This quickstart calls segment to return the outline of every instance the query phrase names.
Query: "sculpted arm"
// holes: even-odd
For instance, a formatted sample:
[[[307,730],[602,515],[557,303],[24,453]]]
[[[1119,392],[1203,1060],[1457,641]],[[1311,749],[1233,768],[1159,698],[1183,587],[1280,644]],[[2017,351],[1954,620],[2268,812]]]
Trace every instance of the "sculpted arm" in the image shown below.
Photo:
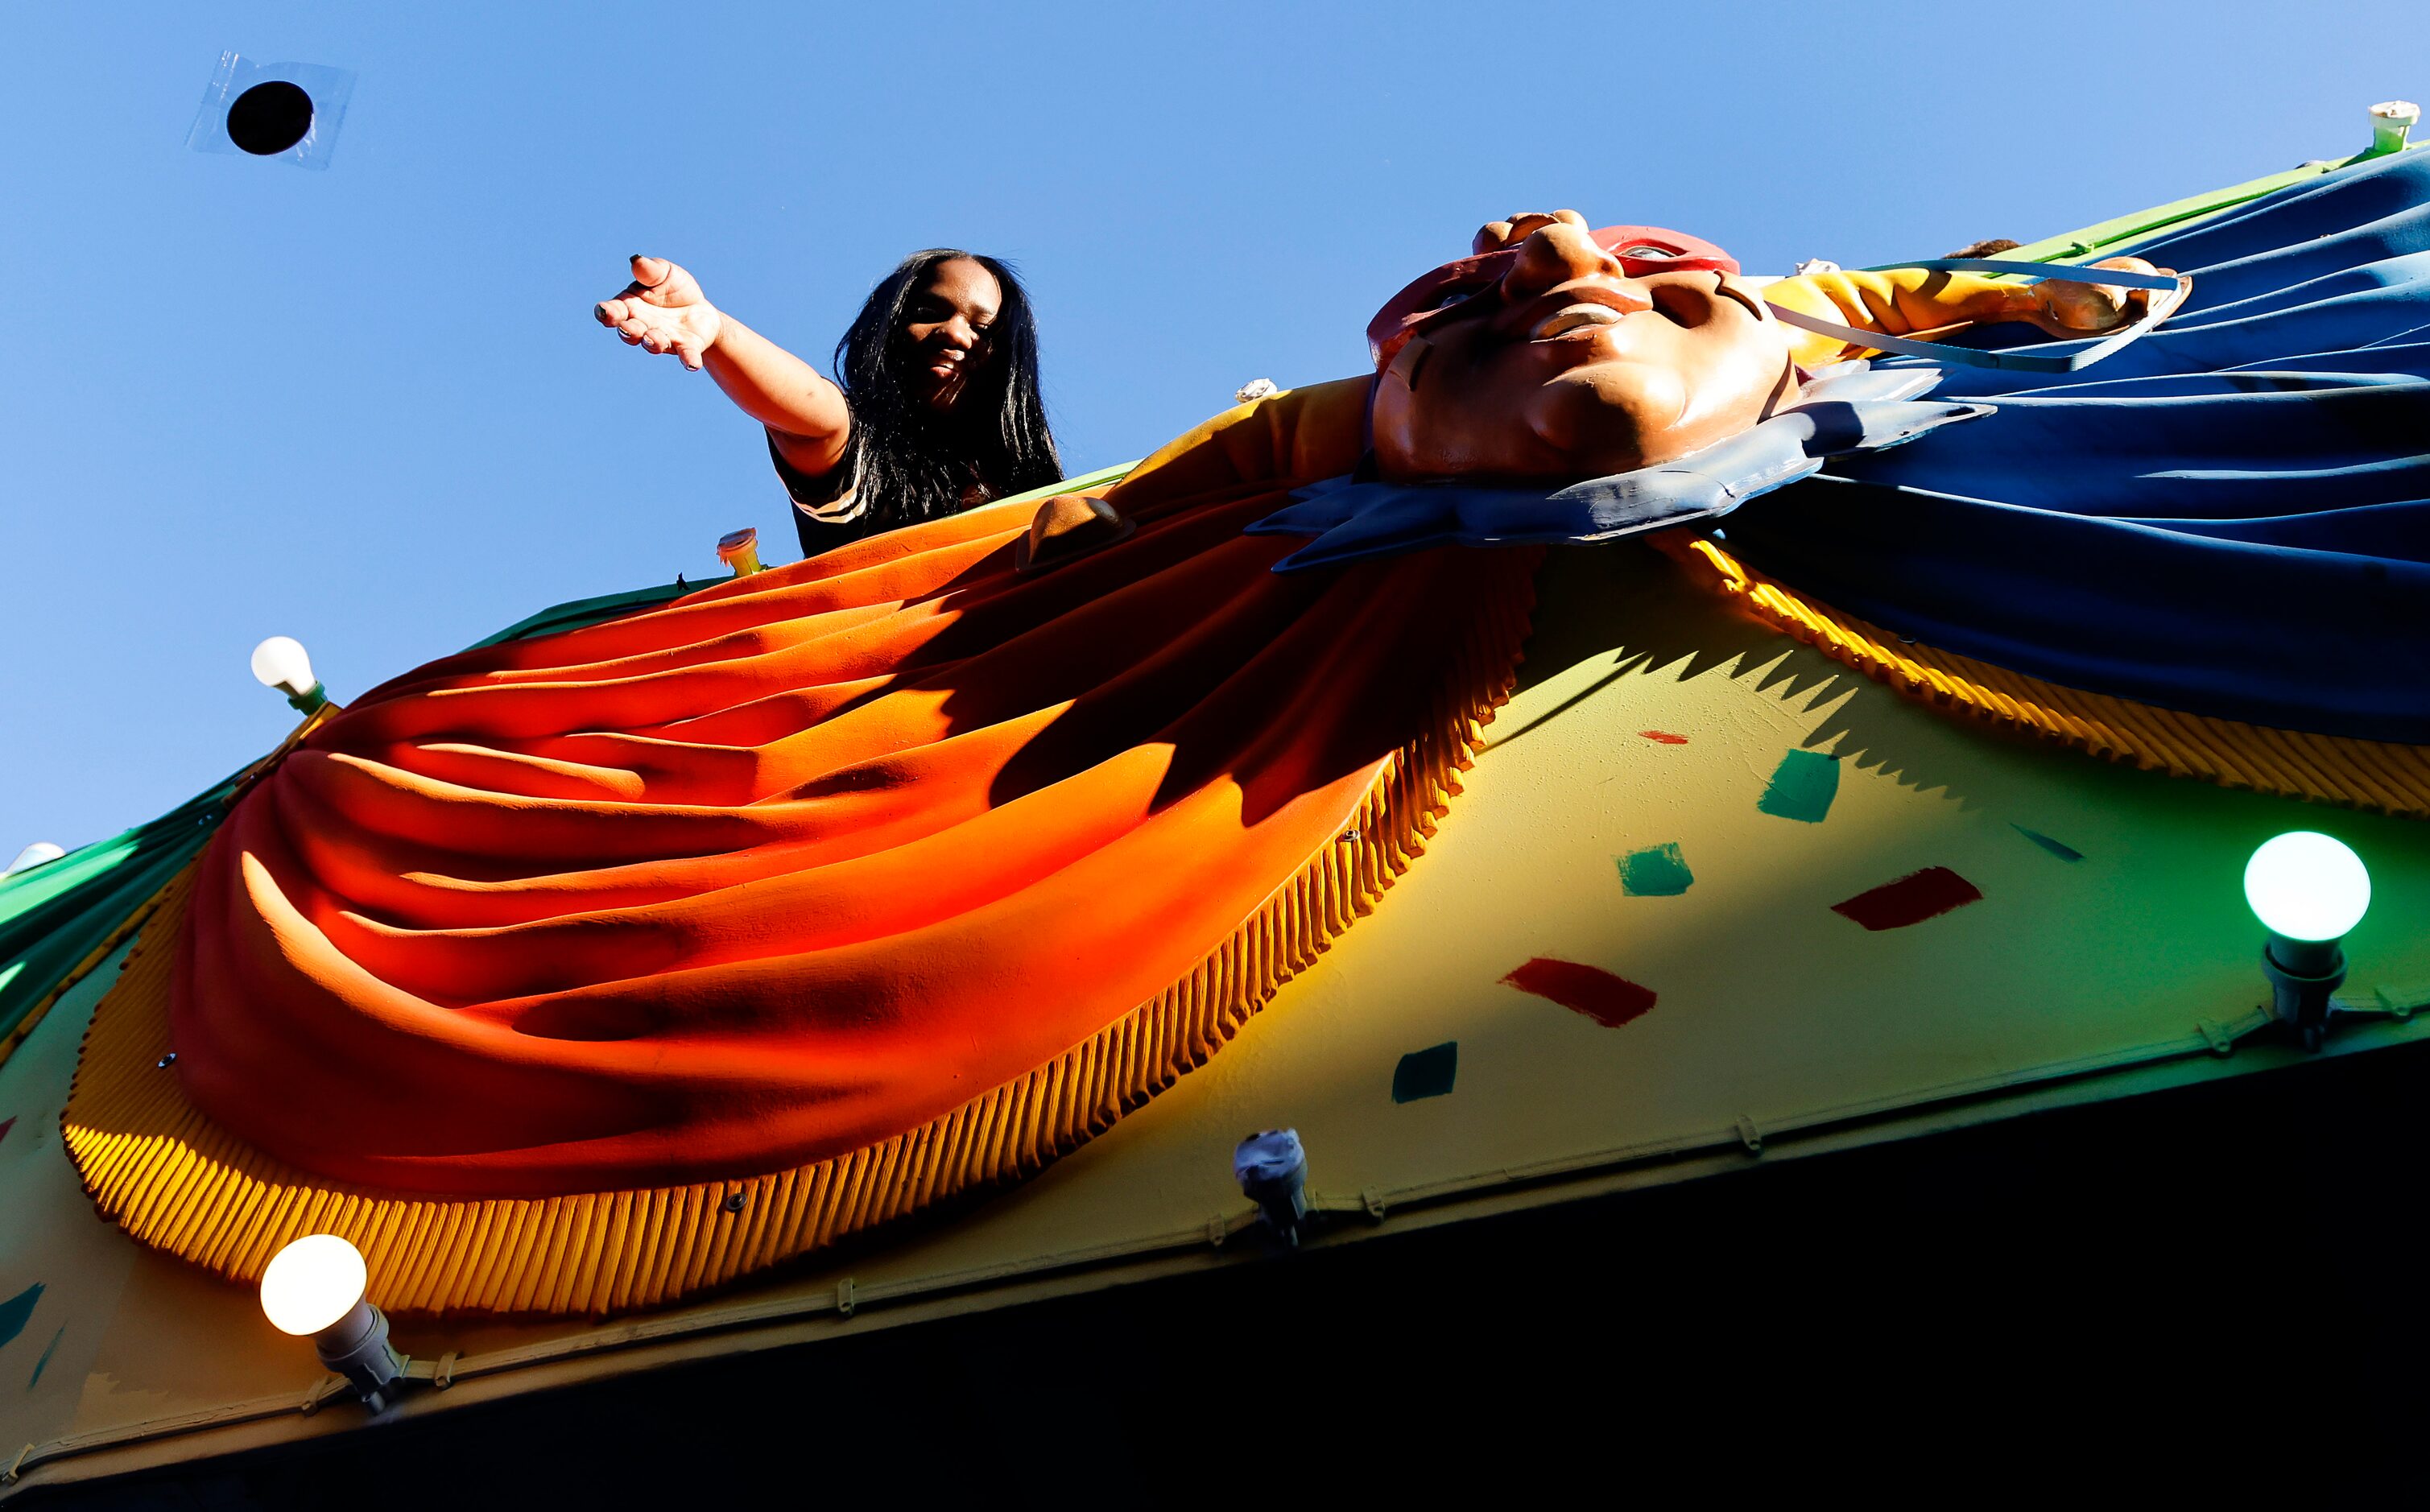
[[[1961,324],[2022,320],[2056,337],[2077,337],[2108,331],[2139,315],[2148,293],[2117,286],[2053,279],[2031,284],[2003,282],[1962,272],[1896,269],[1881,272],[1833,272],[1783,278],[1764,288],[1765,299],[1799,312],[1892,336],[1908,336]],[[1825,335],[1802,332],[1792,351],[1798,363],[1809,368],[1869,354]],[[2139,258],[2120,258],[2092,265],[2145,273],[2160,271]]]

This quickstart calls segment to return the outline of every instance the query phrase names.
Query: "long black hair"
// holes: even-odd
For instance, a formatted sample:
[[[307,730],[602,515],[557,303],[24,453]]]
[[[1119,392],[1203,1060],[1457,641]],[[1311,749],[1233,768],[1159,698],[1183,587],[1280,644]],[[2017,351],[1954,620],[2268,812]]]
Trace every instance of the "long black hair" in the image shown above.
[[[915,252],[876,286],[834,351],[834,370],[851,410],[851,437],[843,462],[880,528],[890,528],[961,509],[966,490],[974,484],[989,497],[1003,497],[1061,480],[1064,474],[1040,397],[1036,327],[1029,298],[1010,267],[998,259],[947,247]],[[1002,302],[968,384],[948,413],[939,414],[921,399],[909,379],[913,361],[902,336],[907,308],[935,266],[965,258],[988,270],[1002,290]]]

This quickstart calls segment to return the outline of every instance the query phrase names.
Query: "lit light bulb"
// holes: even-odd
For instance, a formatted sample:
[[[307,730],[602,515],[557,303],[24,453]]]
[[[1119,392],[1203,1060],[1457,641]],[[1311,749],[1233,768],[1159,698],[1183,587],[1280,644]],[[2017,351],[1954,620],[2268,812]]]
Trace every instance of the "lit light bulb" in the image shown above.
[[[2258,920],[2272,932],[2290,940],[2334,941],[2348,934],[2368,910],[2371,895],[2370,874],[2358,856],[2341,841],[2318,832],[2301,831],[2279,835],[2257,848],[2245,868],[2243,882],[2247,902]]]
[[[308,656],[302,644],[291,637],[275,636],[259,642],[251,655],[251,671],[258,680],[266,687],[282,689],[291,695],[303,693],[316,683]]]
[[[48,841],[36,841],[25,846],[0,875],[12,875],[63,857],[67,853],[62,847]]]
[[[253,674],[262,685],[287,692],[290,704],[304,712],[310,713],[328,702],[322,684],[315,678],[308,653],[301,643],[290,637],[275,636],[261,641],[253,651],[250,663]]]
[[[260,1286],[261,1305],[269,1321],[281,1331],[295,1337],[316,1337],[346,1318],[365,1295],[368,1270],[359,1252],[342,1237],[318,1233],[295,1239],[276,1254],[264,1271]]]

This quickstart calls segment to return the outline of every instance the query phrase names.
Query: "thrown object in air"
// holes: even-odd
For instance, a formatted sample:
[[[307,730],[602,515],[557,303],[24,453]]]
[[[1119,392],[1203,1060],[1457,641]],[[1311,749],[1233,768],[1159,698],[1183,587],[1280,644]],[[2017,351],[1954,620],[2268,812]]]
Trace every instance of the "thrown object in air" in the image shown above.
[[[1306,1192],[1307,1161],[1297,1130],[1287,1128],[1254,1133],[1240,1140],[1234,1155],[1234,1173],[1243,1194],[1257,1205],[1264,1221],[1283,1242],[1296,1247],[1301,1224],[1309,1209]]]
[[[1234,398],[1236,404],[1245,404],[1268,397],[1281,390],[1271,378],[1259,377],[1250,380],[1235,391]]]
[[[276,159],[315,171],[326,170],[357,76],[352,70],[301,62],[257,62],[234,52],[223,53],[188,134],[187,143],[193,151]]]

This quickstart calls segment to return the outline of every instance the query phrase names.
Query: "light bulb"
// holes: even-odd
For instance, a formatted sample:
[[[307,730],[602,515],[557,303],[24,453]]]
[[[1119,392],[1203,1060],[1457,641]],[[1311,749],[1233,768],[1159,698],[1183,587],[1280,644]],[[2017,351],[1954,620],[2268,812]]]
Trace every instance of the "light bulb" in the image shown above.
[[[260,1285],[261,1305],[272,1325],[291,1336],[312,1338],[344,1319],[363,1297],[367,1284],[367,1268],[359,1252],[342,1237],[318,1233],[294,1239],[275,1255],[265,1270]]]
[[[306,649],[291,637],[275,636],[259,642],[251,655],[251,671],[264,687],[282,689],[292,697],[305,697],[318,685]]]
[[[62,847],[48,841],[36,841],[25,846],[0,875],[13,875],[64,856],[67,853]]]
[[[2370,875],[2358,856],[2341,841],[2318,832],[2299,831],[2279,835],[2257,848],[2246,866],[2243,882],[2246,898],[2254,913],[2268,929],[2291,940],[2336,941],[2352,930],[2368,909],[2371,895]]]

